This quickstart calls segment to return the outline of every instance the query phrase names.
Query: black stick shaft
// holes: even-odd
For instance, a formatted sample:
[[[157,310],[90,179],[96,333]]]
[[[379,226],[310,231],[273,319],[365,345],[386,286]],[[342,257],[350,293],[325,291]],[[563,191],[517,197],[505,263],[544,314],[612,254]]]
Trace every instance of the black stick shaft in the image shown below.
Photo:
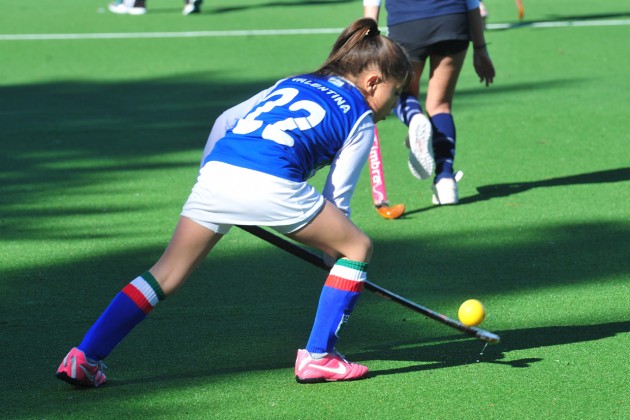
[[[496,344],[500,341],[500,337],[493,333],[479,328],[466,326],[460,322],[409,300],[399,295],[381,287],[367,280],[364,287],[376,294],[401,305],[469,335],[492,344]],[[238,227],[257,237],[298,257],[299,258],[323,269],[329,271],[331,267],[328,267],[320,256],[302,247],[280,237],[258,226],[243,226],[239,225]]]

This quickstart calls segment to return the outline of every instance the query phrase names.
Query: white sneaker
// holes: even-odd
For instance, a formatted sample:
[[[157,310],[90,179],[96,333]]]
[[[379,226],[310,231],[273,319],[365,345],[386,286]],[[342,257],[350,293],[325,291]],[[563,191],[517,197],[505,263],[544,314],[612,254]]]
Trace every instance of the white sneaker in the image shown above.
[[[414,176],[421,180],[430,178],[433,174],[435,167],[435,162],[433,157],[432,140],[432,128],[429,119],[423,114],[416,114],[410,121],[408,132],[408,143],[410,150],[408,162],[409,169]]]
[[[432,186],[433,193],[432,200],[433,204],[440,205],[450,205],[457,204],[459,200],[458,193],[458,182],[463,178],[463,172],[458,171],[453,178],[447,177],[440,179],[437,183]]]
[[[187,16],[191,14],[197,14],[201,12],[200,7],[202,3],[202,0],[187,0],[187,2],[182,12],[183,16]]]
[[[109,11],[116,14],[142,15],[146,14],[146,7],[134,7],[135,1],[133,0],[123,0],[125,1],[114,3],[110,3],[108,6]]]

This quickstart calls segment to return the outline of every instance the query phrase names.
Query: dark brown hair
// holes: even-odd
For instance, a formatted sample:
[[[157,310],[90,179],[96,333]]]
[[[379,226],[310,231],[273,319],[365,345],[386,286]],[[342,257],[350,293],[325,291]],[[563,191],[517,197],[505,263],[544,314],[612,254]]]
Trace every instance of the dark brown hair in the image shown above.
[[[377,22],[370,18],[363,18],[355,21],[346,28],[337,39],[328,58],[315,73],[321,75],[358,76],[365,70],[371,69],[379,70],[386,81],[393,80],[400,82],[404,89],[413,77],[413,70],[406,52],[398,43],[380,34]]]

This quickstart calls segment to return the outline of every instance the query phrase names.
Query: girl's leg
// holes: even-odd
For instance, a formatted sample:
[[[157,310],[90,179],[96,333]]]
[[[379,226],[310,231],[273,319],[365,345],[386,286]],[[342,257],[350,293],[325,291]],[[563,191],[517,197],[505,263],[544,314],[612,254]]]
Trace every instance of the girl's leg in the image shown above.
[[[172,238],[163,255],[149,271],[154,275],[161,288],[167,296],[175,292],[186,280],[223,236],[212,231],[183,216],[180,219]]]
[[[326,202],[323,210],[314,220],[301,230],[289,235],[293,239],[319,249],[334,257],[337,261],[331,270],[321,294],[314,325],[306,349],[313,354],[325,354],[333,351],[337,340],[340,327],[346,322],[355,305],[366,279],[367,266],[372,254],[372,245],[370,239],[358,228],[339,210],[332,203]]]
[[[174,292],[186,279],[219,240],[223,236],[213,232],[185,217],[181,217],[173,236],[164,254],[151,269],[135,279],[121,290],[87,333],[78,348],[90,359],[97,361],[103,360],[113,349],[135,326],[142,321],[158,302]]]
[[[347,216],[331,203],[326,201],[322,211],[304,227],[297,231],[286,235],[290,238],[309,246],[320,250],[336,258],[344,258],[367,263],[371,259],[372,251],[372,243],[368,236],[359,229]]]
[[[465,58],[466,50],[451,56],[430,56],[430,76],[427,93],[426,108],[428,113],[431,117],[433,132],[433,150],[436,166],[436,182],[445,177],[453,178],[453,163],[455,155],[456,134],[454,121],[452,115],[452,105],[456,86]]]
[[[414,70],[414,77],[405,91],[401,95],[397,105],[394,110],[397,117],[408,127],[413,116],[423,113],[422,107],[419,101],[420,87],[420,79],[425,63],[424,59],[423,61],[415,61],[412,63]]]
[[[109,306],[88,332],[78,348],[84,352],[87,357],[97,360],[103,360],[113,349],[137,324],[142,321],[158,302],[171,294],[182,284],[218,241],[222,235],[217,234],[185,217],[181,217],[171,240],[163,255],[154,266],[122,289],[114,299]]]
[[[335,347],[340,329],[347,321],[353,310],[366,279],[367,266],[372,254],[372,244],[370,239],[330,202],[326,202],[323,209],[307,226],[296,232],[288,235],[293,239],[323,251],[337,259],[328,276],[321,293],[313,327],[305,350],[298,350],[295,371],[297,382],[310,382],[357,379],[363,377],[368,371],[367,367],[357,364],[350,363],[336,352]]]

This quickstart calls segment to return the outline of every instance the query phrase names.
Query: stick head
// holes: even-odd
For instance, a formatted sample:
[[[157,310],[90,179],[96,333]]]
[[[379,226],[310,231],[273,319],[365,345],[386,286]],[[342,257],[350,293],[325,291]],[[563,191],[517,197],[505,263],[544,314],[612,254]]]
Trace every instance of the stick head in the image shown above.
[[[501,339],[498,335],[488,331],[474,327],[470,327],[470,329],[475,331],[475,336],[479,339],[493,345],[499,343]]]
[[[404,214],[405,210],[405,204],[398,204],[391,206],[385,204],[376,207],[378,214],[382,217],[386,219],[396,219],[400,217]]]

